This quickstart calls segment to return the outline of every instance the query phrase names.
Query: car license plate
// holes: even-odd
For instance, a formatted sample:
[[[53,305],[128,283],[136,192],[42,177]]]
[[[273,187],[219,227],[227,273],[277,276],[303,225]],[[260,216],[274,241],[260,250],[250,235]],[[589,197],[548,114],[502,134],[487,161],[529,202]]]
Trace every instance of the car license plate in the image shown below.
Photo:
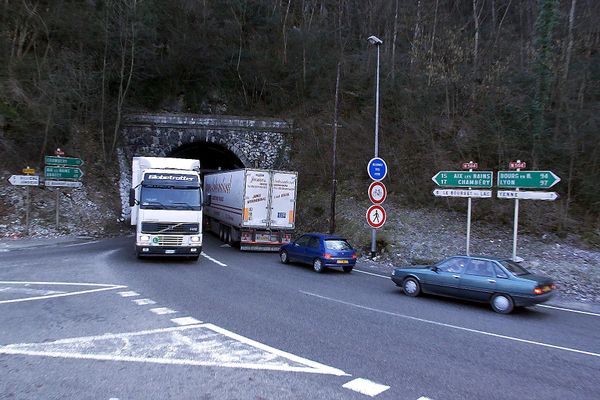
[[[174,254],[175,252],[175,250],[171,249],[167,250],[165,250],[165,254]]]
[[[337,263],[340,264],[348,264],[348,260],[338,260]]]
[[[552,290],[550,286],[544,286],[543,288],[543,292],[548,292]]]

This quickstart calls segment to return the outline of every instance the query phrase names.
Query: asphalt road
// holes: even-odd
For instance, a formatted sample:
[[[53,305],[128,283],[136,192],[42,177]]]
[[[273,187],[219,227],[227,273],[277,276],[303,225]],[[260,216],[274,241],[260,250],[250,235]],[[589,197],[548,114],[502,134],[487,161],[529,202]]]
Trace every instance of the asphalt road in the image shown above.
[[[418,400],[481,399],[600,399],[600,313],[535,306],[509,315],[494,314],[488,306],[432,297],[407,298],[389,279],[356,270],[349,275],[336,270],[317,275],[309,266],[280,264],[275,253],[245,253],[221,245],[213,236],[205,235],[204,256],[197,262],[170,260],[136,260],[131,237],[105,240],[59,243],[48,246],[0,249],[0,399],[355,399],[369,398]]]

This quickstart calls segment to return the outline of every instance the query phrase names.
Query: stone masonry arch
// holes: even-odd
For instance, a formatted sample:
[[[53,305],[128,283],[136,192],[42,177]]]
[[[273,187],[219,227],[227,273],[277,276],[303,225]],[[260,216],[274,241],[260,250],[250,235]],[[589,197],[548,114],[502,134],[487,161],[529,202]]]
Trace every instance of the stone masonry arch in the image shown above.
[[[289,169],[293,124],[291,121],[269,118],[252,118],[248,117],[169,114],[131,114],[124,118],[121,129],[125,153],[129,160],[134,156],[150,156],[165,157],[184,153],[195,146],[200,150],[202,146],[216,150],[225,149],[234,155],[232,163],[237,167],[251,167],[269,169]],[[235,163],[235,157],[239,162]],[[208,166],[210,170],[214,166]]]

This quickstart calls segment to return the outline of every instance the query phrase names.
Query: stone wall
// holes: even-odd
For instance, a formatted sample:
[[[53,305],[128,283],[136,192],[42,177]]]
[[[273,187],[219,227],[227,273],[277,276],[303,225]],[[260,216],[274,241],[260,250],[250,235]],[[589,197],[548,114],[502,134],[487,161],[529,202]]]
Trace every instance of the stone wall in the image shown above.
[[[122,132],[125,153],[129,159],[134,156],[168,156],[181,146],[200,142],[205,142],[219,145],[235,154],[246,167],[255,167],[269,169],[287,169],[290,161],[289,156],[291,148],[291,135],[293,131],[293,125],[291,121],[267,118],[254,118],[230,116],[214,116],[170,114],[137,114],[126,116],[123,121]]]

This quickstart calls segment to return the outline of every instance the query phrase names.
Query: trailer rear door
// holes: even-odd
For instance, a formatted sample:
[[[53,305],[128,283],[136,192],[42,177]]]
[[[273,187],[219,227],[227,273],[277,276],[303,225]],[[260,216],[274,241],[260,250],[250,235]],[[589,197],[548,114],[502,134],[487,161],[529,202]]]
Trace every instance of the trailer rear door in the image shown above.
[[[296,185],[297,187],[297,174],[294,172],[288,172],[274,171],[272,174],[271,201],[271,228],[276,229],[294,229],[295,225]]]
[[[246,169],[244,201],[242,224],[246,227],[265,228],[269,226],[269,196],[271,183],[270,172],[263,170],[256,170]]]

